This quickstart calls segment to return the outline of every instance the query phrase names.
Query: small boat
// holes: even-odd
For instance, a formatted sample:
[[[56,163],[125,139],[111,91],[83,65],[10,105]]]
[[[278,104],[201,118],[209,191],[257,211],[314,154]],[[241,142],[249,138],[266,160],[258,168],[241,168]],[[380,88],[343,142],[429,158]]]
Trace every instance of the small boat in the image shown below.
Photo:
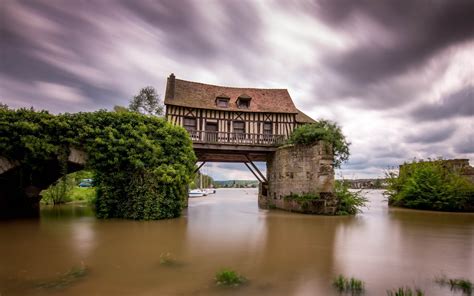
[[[208,195],[211,194],[215,194],[216,192],[217,191],[213,188],[207,188],[202,190]]]
[[[206,195],[208,194],[204,191],[200,189],[193,189],[188,192],[188,195],[190,198],[195,197],[201,197]]]

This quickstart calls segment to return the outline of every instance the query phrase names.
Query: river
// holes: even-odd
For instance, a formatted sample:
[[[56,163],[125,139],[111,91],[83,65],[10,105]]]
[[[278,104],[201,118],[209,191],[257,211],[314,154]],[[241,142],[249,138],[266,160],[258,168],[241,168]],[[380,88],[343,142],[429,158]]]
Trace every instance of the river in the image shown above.
[[[257,193],[255,189],[218,189],[217,194],[206,197],[190,199],[188,207],[181,218],[146,222],[123,220],[97,220],[89,207],[78,205],[42,208],[40,220],[21,220],[0,222],[0,296],[17,295],[337,295],[331,284],[334,277],[341,274],[362,279],[365,283],[367,295],[386,295],[386,290],[402,286],[420,287],[429,295],[461,295],[434,283],[434,278],[442,274],[474,280],[474,214],[439,213],[400,209],[389,209],[380,190],[366,191],[370,202],[364,212],[354,217],[313,216],[273,210],[259,210],[257,204]],[[249,280],[245,285],[235,288],[217,287],[213,281],[215,272],[225,267],[237,270]],[[58,283],[72,267],[85,267],[87,272],[83,277],[64,280],[63,284],[43,285],[49,282]],[[166,261],[174,264],[161,264]]]

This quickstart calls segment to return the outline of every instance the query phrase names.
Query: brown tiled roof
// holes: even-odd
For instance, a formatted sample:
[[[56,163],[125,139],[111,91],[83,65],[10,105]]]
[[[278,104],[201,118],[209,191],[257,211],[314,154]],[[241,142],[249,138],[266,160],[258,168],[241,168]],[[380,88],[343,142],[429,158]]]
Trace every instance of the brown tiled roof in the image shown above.
[[[164,104],[168,105],[172,105],[206,109],[223,110],[250,112],[264,112],[287,113],[299,113],[286,89],[267,89],[247,88],[225,87],[175,79],[174,75],[171,75],[168,80]],[[238,109],[236,102],[238,97],[243,95],[249,96],[251,99],[250,107],[247,109]],[[230,97],[229,106],[226,108],[216,106],[216,98],[221,96]]]
[[[296,122],[301,123],[316,123],[316,121],[298,109],[298,114],[296,116]]]

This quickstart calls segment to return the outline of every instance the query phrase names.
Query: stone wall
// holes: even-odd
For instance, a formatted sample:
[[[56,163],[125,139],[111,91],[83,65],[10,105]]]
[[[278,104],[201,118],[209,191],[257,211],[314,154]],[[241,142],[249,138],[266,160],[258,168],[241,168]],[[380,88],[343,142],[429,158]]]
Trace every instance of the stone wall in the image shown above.
[[[333,215],[337,210],[337,200],[334,195],[334,179],[333,156],[322,142],[312,146],[292,145],[281,147],[271,156],[267,163],[267,172],[268,184],[261,184],[259,192],[259,206],[263,208],[277,208],[290,211],[315,214],[322,214]],[[309,194],[317,195],[320,197],[311,201],[305,200],[304,201],[288,198],[292,195],[304,195]]]

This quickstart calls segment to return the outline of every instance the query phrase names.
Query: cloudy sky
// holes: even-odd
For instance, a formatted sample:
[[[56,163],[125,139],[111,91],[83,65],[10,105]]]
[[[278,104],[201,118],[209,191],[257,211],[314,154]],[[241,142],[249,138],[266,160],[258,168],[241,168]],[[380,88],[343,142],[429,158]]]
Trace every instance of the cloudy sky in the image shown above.
[[[131,97],[143,86],[151,85],[164,95],[166,77],[172,72],[182,79],[229,86],[273,88],[287,88],[298,107],[314,118],[325,118],[337,121],[351,142],[351,159],[340,172],[347,178],[383,176],[384,170],[415,157],[469,158],[474,163],[474,0],[374,1],[370,0],[272,1],[211,0],[130,1],[44,0],[30,1],[0,0],[0,101],[12,107],[32,107],[57,112],[93,111],[102,108],[111,109],[115,105],[127,105]],[[218,179],[253,178],[242,165],[208,164],[205,171]]]

